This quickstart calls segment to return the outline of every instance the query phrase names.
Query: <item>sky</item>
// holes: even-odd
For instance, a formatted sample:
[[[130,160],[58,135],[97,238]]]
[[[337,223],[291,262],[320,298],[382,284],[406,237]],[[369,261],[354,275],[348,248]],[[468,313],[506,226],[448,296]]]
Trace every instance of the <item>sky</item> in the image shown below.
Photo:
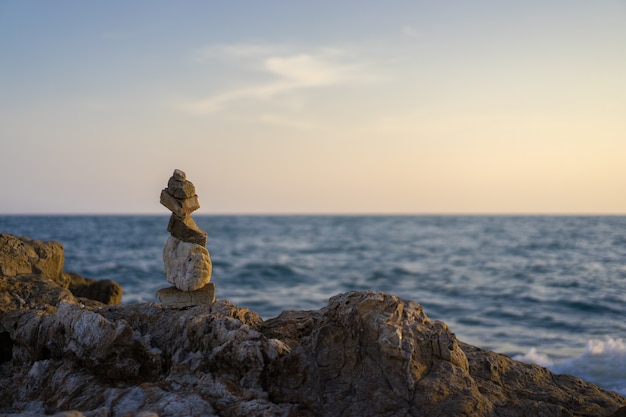
[[[168,214],[158,199],[174,169],[184,170],[197,189],[202,214],[626,214],[626,1],[583,0],[471,1],[201,1],[0,1],[0,214]]]

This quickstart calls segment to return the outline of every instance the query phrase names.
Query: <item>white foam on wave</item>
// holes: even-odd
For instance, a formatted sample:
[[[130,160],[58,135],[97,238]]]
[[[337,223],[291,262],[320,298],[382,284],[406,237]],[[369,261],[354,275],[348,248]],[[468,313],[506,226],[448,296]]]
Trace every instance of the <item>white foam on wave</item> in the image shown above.
[[[522,355],[517,355],[512,358],[515,360],[520,361],[526,363],[532,364],[536,364],[546,368],[550,368],[554,365],[553,361],[549,359],[547,355],[539,353],[537,349],[533,346],[526,354]]]
[[[537,349],[533,347],[525,355],[517,355],[512,358],[527,363],[533,363],[545,367],[558,374],[568,374],[576,376],[593,383],[605,389],[615,391],[622,395],[626,396],[626,343],[620,338],[606,337],[604,341],[600,340],[589,340],[584,351],[580,356],[556,362],[550,359],[547,355],[539,353]]]

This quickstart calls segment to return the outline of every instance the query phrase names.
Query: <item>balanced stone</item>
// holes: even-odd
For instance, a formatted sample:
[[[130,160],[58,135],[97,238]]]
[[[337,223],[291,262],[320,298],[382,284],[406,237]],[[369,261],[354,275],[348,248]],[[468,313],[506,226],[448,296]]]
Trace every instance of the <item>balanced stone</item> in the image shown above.
[[[182,218],[172,213],[167,229],[171,235],[185,242],[195,243],[206,247],[207,239],[207,233],[198,227],[194,220],[189,216],[187,216]]]
[[[216,299],[215,294],[215,285],[212,283],[208,283],[203,287],[194,291],[182,291],[174,286],[160,289],[156,294],[158,301],[165,305],[171,305],[183,307],[186,306],[209,304],[214,303]]]
[[[185,242],[170,235],[165,245],[163,252],[164,268],[167,281],[183,291],[193,291],[203,287],[210,281],[212,272],[212,265],[209,253],[205,247],[195,243]]]
[[[175,169],[173,174],[172,177],[173,178],[179,181],[183,181],[186,180],[186,173],[179,169]]]
[[[196,195],[195,186],[189,181],[182,181],[176,180],[173,175],[168,182],[167,192],[173,196],[178,199],[185,199],[190,198]]]
[[[189,198],[182,200],[177,199],[166,190],[168,189],[163,189],[160,196],[160,203],[170,210],[173,213],[179,217],[183,218],[189,215],[200,207],[197,194]]]

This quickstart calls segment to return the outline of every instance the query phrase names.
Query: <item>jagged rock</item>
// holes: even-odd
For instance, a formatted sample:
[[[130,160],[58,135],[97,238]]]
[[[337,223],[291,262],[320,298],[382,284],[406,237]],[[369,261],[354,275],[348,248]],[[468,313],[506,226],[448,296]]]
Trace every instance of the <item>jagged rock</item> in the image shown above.
[[[75,297],[80,297],[98,301],[106,305],[113,304],[120,304],[122,299],[123,291],[122,287],[114,281],[110,280],[97,280],[89,278],[86,278],[78,274],[69,272],[63,272],[69,282],[68,288]]]
[[[332,297],[328,306],[318,312],[285,312],[275,319],[266,321],[260,328],[264,335],[284,341],[292,351],[270,363],[266,374],[268,390],[273,401],[298,404],[300,415],[360,416],[365,415],[424,416],[565,416],[604,416],[625,403],[626,399],[571,376],[555,375],[543,368],[514,361],[506,356],[461,343],[443,322],[430,320],[417,303],[379,292],[354,292]]]
[[[191,197],[184,200],[179,200],[170,194],[169,194],[165,188],[161,193],[160,198],[160,203],[170,210],[174,214],[182,218],[190,215],[194,211],[201,207],[200,206],[197,194]]]
[[[109,304],[120,304],[122,295],[122,287],[112,280],[96,280],[83,277],[77,274],[63,271],[64,261],[64,248],[59,242],[37,240],[5,234],[0,234],[0,294],[4,294],[5,299],[0,301],[0,312],[4,306],[15,306],[31,305],[34,301],[43,304],[47,304],[50,297],[54,298],[59,290],[58,286],[65,289],[69,289],[74,296],[79,298],[82,303],[96,306],[93,301]],[[43,295],[44,299],[35,301],[15,298],[16,292],[7,288],[13,285],[22,286],[26,288],[46,286],[50,287],[52,293],[49,297],[43,291],[33,290],[30,294],[38,293]],[[49,277],[56,285],[40,279],[40,274]],[[1,277],[18,277],[17,280],[9,280]],[[6,294],[14,294],[12,297]]]
[[[468,358],[470,365],[470,375],[478,384],[483,395],[491,401],[499,415],[522,416],[607,416],[618,407],[626,403],[626,399],[616,394],[603,391],[594,385],[574,376],[554,374],[547,369],[536,365],[522,364],[506,356],[460,342],[460,345]]]
[[[322,315],[305,318],[310,321],[301,324],[302,317],[287,313],[267,322],[263,326],[265,335],[279,339],[287,333],[291,353],[280,358],[269,365],[266,379],[276,382],[267,385],[271,397],[280,402],[299,404],[300,412],[310,416],[325,415],[358,416],[369,415],[429,415],[430,410],[445,410],[447,415],[489,415],[494,407],[481,393],[478,384],[469,376],[469,364],[454,335],[443,322],[429,320],[418,303],[401,301],[398,297],[378,292],[346,293],[332,298]],[[294,329],[298,332],[299,327],[309,330],[295,335],[290,334]]]
[[[215,286],[213,283],[209,283],[196,291],[184,291],[180,290],[174,286],[172,287],[163,288],[157,291],[156,296],[160,303],[164,305],[170,305],[182,307],[206,304],[210,304],[216,301],[215,292]]]
[[[164,268],[167,281],[183,291],[193,291],[201,288],[207,284],[211,279],[212,265],[208,250],[204,247],[194,243],[184,242],[170,235],[165,245],[163,252]]]
[[[0,233],[0,276],[13,276],[21,274],[44,274],[63,285],[67,284],[63,281],[62,273],[64,261],[64,251],[61,243],[51,241],[46,242],[8,234]]]
[[[167,229],[170,234],[176,238],[185,242],[194,243],[202,246],[206,246],[207,240],[207,233],[198,227],[194,220],[189,216],[181,218],[174,214],[172,214],[169,221]]]
[[[289,311],[264,322],[257,314],[223,300],[209,305],[182,308],[146,303],[89,308],[73,302],[69,292],[58,291],[58,298],[45,307],[23,308],[0,315],[0,412],[42,415],[74,411],[89,416],[157,415],[161,417],[176,416],[406,416],[608,416],[626,405],[626,399],[573,377],[555,375],[540,367],[511,360],[505,356],[460,343],[444,323],[429,319],[419,304],[380,292],[352,292],[334,296],[326,307],[315,311]],[[42,299],[42,295],[27,295],[37,286],[22,290],[18,286],[13,297]]]

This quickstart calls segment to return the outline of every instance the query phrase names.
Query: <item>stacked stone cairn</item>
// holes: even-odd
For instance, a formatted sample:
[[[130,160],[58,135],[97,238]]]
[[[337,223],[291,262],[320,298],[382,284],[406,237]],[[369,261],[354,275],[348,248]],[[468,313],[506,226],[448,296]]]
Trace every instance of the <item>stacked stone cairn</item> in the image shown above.
[[[165,245],[163,252],[164,269],[167,281],[174,286],[158,290],[156,295],[158,300],[163,304],[181,306],[188,306],[213,303],[215,299],[215,289],[214,284],[210,282],[212,271],[212,265],[209,253],[205,246],[207,242],[207,233],[198,227],[190,215],[194,211],[200,207],[194,185],[186,179],[186,174],[177,168],[168,182],[167,188],[163,189],[160,196],[160,203],[172,212],[167,229],[171,233]]]

